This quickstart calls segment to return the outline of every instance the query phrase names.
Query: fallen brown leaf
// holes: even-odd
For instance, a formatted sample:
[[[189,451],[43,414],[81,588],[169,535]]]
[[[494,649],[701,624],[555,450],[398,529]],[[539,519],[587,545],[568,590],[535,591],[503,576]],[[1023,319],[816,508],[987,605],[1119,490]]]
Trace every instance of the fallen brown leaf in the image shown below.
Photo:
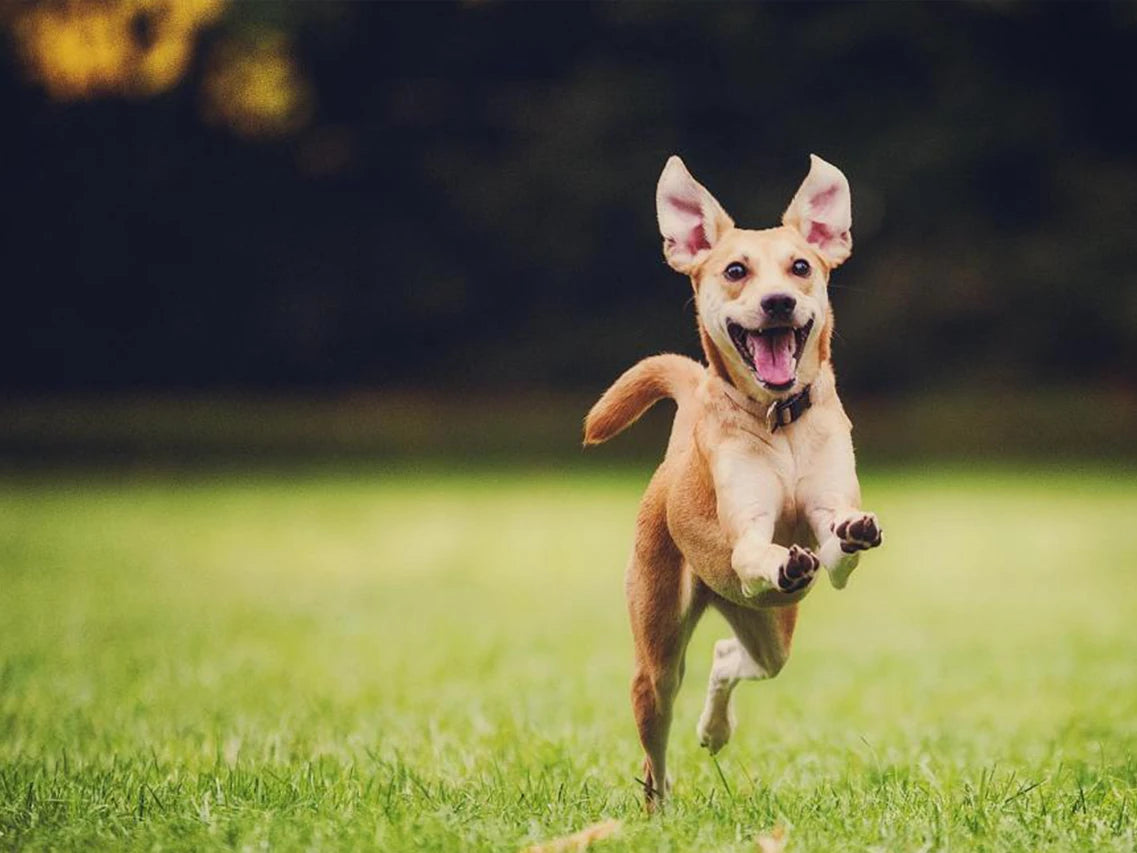
[[[756,840],[758,850],[762,853],[782,853],[786,849],[787,839],[785,830],[782,826],[777,826],[767,835],[759,835]]]
[[[619,832],[622,826],[622,821],[611,819],[590,826],[570,835],[540,843],[523,849],[522,853],[567,853],[584,850],[595,842],[612,836]]]

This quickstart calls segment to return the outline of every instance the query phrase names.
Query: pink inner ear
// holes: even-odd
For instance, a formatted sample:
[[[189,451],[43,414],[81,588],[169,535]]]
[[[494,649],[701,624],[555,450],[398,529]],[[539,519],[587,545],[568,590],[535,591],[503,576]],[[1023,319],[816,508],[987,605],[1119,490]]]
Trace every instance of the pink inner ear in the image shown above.
[[[702,250],[710,248],[705,232],[701,207],[698,202],[679,196],[672,195],[667,197],[667,202],[675,211],[683,223],[683,234],[676,235],[675,239],[688,254],[693,255]]]
[[[810,208],[813,213],[823,213],[832,203],[839,189],[839,185],[835,184],[827,189],[818,193],[811,197],[810,202]]]
[[[806,240],[811,244],[822,246],[826,244],[836,236],[832,231],[825,223],[817,221],[810,221],[810,229]]]
[[[843,232],[838,233],[826,220],[830,219],[833,213],[832,208],[840,189],[836,183],[828,188],[813,195],[809,201],[809,231],[807,237],[807,242],[824,248],[827,244],[841,236]]]

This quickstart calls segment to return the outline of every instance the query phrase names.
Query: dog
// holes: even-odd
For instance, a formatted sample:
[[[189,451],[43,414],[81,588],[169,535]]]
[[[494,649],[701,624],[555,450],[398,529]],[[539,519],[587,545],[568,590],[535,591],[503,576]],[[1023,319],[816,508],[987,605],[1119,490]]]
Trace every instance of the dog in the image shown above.
[[[739,680],[774,678],[787,662],[799,604],[823,566],[835,588],[844,588],[863,551],[882,544],[882,528],[874,513],[862,511],[849,420],[838,397],[830,355],[834,319],[827,292],[830,272],[850,257],[852,248],[850,188],[842,171],[812,154],[810,171],[783,215],[781,226],[763,230],[740,230],[715,198],[694,179],[678,156],[669,158],[658,182],[656,201],[665,259],[674,270],[690,277],[706,366],[681,355],[664,354],[644,359],[620,376],[585,417],[585,446],[601,443],[620,433],[658,400],[669,397],[678,403],[667,450],[642,499],[625,588],[636,653],[630,699],[645,757],[642,783],[649,810],[662,802],[667,790],[666,753],[673,703],[684,674],[686,646],[701,615],[711,606],[724,616],[735,636],[716,643],[706,701],[697,726],[698,741],[714,755],[728,742],[735,724],[731,696]]]

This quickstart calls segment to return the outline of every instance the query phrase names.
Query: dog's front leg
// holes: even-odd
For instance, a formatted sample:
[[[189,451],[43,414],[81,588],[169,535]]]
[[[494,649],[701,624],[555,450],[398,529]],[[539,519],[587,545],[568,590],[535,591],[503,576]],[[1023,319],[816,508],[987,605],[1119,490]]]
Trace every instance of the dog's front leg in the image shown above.
[[[789,593],[803,589],[811,582],[819,566],[817,556],[797,545],[787,548],[772,542],[779,514],[784,505],[785,491],[772,461],[743,442],[725,442],[716,449],[713,471],[719,519],[732,543],[731,565],[740,582],[742,594],[750,599],[770,590]]]
[[[882,545],[882,529],[876,515],[860,508],[860,490],[855,471],[853,448],[847,434],[841,434],[830,439],[811,467],[812,474],[802,480],[799,486],[799,503],[805,507],[811,529],[818,544],[818,556],[829,575],[833,588],[841,589],[845,587],[852,572],[858,565],[861,551]]]

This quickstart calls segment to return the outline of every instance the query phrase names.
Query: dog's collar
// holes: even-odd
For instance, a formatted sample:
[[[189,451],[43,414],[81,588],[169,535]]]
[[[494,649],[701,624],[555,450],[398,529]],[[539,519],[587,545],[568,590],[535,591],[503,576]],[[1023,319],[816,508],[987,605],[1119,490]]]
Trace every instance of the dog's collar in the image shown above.
[[[772,402],[766,413],[766,424],[771,433],[792,423],[801,417],[812,405],[810,393],[812,387],[807,385],[798,393],[784,399]]]

